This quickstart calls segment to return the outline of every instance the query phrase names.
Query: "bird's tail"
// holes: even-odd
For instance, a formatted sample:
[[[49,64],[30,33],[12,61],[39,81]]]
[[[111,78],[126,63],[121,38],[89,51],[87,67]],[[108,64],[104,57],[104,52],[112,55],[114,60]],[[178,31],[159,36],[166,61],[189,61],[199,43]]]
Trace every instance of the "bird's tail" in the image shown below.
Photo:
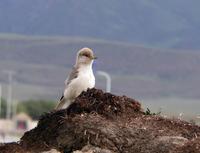
[[[59,110],[62,109],[65,103],[65,99],[63,95],[60,99],[60,100],[57,105],[56,104],[55,110]]]
[[[65,99],[65,97],[63,95],[60,99],[60,100],[57,105],[56,104],[55,110],[59,110],[65,108],[67,108],[71,103],[72,102],[68,99]]]

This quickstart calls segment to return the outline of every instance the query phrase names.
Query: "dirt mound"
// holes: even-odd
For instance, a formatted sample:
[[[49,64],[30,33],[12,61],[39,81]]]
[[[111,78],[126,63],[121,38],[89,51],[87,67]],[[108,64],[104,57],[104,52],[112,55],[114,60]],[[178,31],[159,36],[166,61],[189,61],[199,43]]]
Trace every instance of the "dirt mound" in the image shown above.
[[[37,127],[30,131],[25,133],[18,144],[7,144],[1,147],[0,146],[1,153],[18,152],[13,149],[18,148],[26,152],[36,152],[47,151],[51,149],[56,149],[62,152],[69,153],[79,150],[85,150],[85,148],[93,150],[98,150],[99,153],[107,152],[112,153],[112,152],[119,153],[132,153],[136,152],[141,153],[172,153],[200,152],[199,139],[196,138],[200,136],[200,127],[188,123],[180,120],[168,119],[155,115],[146,115],[142,110],[139,102],[125,96],[118,96],[95,89],[91,89],[86,92],[84,92],[66,109],[51,112],[45,114],[41,117]]]
[[[17,143],[8,143],[6,144],[0,144],[0,153],[27,153],[27,151],[23,148],[22,147],[22,146]]]
[[[90,113],[92,112],[100,114],[106,117],[112,117],[110,118],[117,116],[126,115],[124,116],[130,115],[134,115],[137,113],[141,113],[141,104],[137,101],[133,99],[129,98],[125,96],[116,96],[112,94],[108,93],[104,93],[102,90],[92,89],[85,92],[84,91],[68,109],[68,113],[69,115],[73,114],[72,115],[79,113]]]

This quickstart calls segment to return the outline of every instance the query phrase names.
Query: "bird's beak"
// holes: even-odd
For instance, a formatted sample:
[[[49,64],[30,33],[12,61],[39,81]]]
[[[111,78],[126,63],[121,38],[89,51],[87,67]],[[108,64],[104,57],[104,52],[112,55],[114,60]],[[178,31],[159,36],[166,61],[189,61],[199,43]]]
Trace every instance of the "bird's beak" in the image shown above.
[[[98,58],[95,56],[92,57],[93,61],[94,60]]]

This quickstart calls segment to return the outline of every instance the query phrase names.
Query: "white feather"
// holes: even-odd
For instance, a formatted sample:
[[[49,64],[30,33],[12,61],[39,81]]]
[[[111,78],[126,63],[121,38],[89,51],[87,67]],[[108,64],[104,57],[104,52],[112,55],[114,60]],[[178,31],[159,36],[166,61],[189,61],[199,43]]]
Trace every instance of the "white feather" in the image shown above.
[[[90,65],[82,65],[79,69],[78,77],[72,80],[67,86],[64,92],[64,96],[66,100],[65,108],[73,102],[75,98],[79,96],[82,92],[87,90],[89,88],[93,88],[95,85],[95,78],[92,69],[92,64]]]
[[[95,85],[95,79],[92,68],[93,61],[95,58],[95,57],[92,50],[88,48],[82,48],[77,54],[76,63],[71,72],[68,78],[65,82],[66,87],[64,91],[64,97],[61,98],[57,106],[56,105],[56,109],[59,109],[68,107],[75,99],[77,97],[84,91],[85,91],[89,88],[93,88]]]

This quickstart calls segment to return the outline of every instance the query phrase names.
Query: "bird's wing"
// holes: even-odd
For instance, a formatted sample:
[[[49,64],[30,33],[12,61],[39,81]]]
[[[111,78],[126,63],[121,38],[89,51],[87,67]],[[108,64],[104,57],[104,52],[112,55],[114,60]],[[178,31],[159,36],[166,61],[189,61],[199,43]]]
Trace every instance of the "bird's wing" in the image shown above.
[[[71,72],[68,77],[66,81],[65,80],[65,85],[68,86],[72,80],[78,77],[78,67],[76,67],[74,66],[71,71]]]
[[[66,87],[67,89],[67,87],[73,79],[77,78],[78,76],[78,67],[76,67],[74,66],[71,71],[71,72],[65,82]],[[62,108],[65,103],[65,98],[63,93],[62,97],[61,97],[59,102],[58,103],[58,104],[55,109],[57,110]]]

